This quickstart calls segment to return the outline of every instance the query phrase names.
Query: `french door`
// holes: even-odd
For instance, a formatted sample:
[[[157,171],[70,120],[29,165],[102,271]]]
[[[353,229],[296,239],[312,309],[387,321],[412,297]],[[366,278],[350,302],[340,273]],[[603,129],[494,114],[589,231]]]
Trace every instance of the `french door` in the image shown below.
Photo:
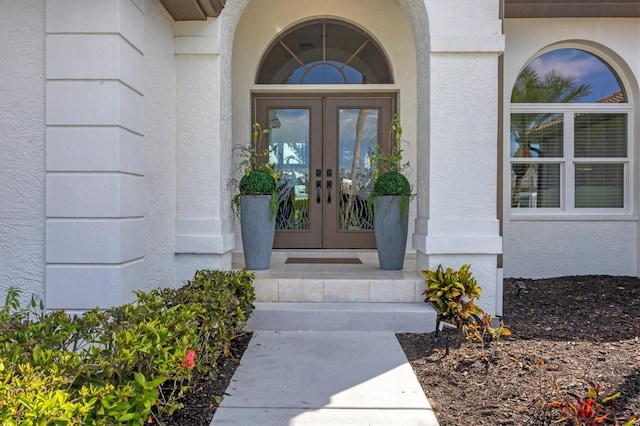
[[[389,153],[391,140],[389,131],[394,111],[395,99],[393,95],[348,97],[328,96],[281,97],[254,95],[255,120],[270,131],[267,138],[271,149],[270,160],[280,174],[277,188],[278,208],[274,248],[375,248],[373,229],[373,217],[367,203],[374,182],[375,168],[370,161],[378,147]]]

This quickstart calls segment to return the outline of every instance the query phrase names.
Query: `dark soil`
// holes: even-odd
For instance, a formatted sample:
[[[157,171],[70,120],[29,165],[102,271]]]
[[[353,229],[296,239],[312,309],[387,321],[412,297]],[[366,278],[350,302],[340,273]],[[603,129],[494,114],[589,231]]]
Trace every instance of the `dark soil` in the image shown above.
[[[574,396],[586,397],[589,383],[602,385],[604,394],[618,392],[622,394],[608,424],[614,424],[614,415],[620,421],[640,412],[640,278],[596,276],[581,276],[538,280],[522,280],[529,291],[518,294],[514,280],[504,280],[504,322],[513,335],[501,338],[495,348],[489,342],[483,347],[466,341],[459,331],[445,329],[438,342],[434,344],[434,334],[400,334],[398,338],[434,410],[441,426],[524,425],[550,425],[562,416],[548,405],[552,401],[575,400]],[[252,335],[248,334],[234,340],[232,348],[233,357],[220,366],[217,381],[204,380],[196,382],[184,399],[184,408],[169,419],[162,419],[162,425],[208,426],[247,345]],[[445,334],[449,340],[449,355],[445,356]]]
[[[491,342],[483,346],[467,342],[457,330],[444,331],[449,335],[449,355],[445,356],[445,339],[441,336],[438,344],[434,344],[433,334],[401,334],[399,340],[436,414],[440,425],[549,425],[562,417],[557,410],[551,410],[550,401],[576,401],[575,396],[586,397],[589,383],[601,385],[603,396],[621,391],[620,404],[612,412],[606,424],[615,424],[614,417],[620,421],[640,412],[640,280],[636,278],[603,276],[577,276],[532,281],[522,279],[528,290],[518,295],[515,280],[504,280],[504,322],[513,336],[500,338],[495,355]]]

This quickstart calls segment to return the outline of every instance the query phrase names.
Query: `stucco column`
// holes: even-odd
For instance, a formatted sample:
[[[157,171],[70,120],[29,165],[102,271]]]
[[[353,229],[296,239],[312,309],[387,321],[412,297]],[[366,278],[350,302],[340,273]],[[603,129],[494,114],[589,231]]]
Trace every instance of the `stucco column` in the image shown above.
[[[417,252],[418,269],[433,269],[440,265],[457,268],[466,263],[470,263],[472,272],[483,289],[480,305],[491,314],[498,312],[497,255],[503,250],[496,216],[497,190],[498,56],[505,48],[498,15],[498,1],[426,1],[430,33],[429,71],[430,103],[428,110],[418,110],[418,122],[422,119],[429,123],[428,140],[420,145],[418,155],[418,168],[424,173],[417,186],[419,202],[413,245]]]
[[[176,22],[175,27],[176,67],[177,91],[176,95],[177,109],[176,113],[177,139],[176,155],[177,159],[176,277],[179,282],[191,278],[197,269],[208,268],[231,269],[231,252],[235,244],[226,180],[229,175],[229,142],[222,143],[221,130],[227,115],[222,111],[221,104],[224,100],[220,87],[231,83],[221,81],[221,64],[219,48],[220,32],[220,19],[211,19],[204,22]]]
[[[144,286],[144,225],[143,82],[144,0],[47,0],[46,5],[46,168],[46,309],[66,309],[70,311],[117,305],[133,299],[132,290]]]

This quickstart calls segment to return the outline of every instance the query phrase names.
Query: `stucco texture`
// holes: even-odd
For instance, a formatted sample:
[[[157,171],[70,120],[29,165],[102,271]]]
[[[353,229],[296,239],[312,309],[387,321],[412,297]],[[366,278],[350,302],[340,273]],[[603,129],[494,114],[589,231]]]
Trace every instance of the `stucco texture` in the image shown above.
[[[145,215],[146,229],[145,248],[146,288],[173,286],[176,282],[175,256],[174,252],[176,205],[176,115],[175,111],[176,97],[176,85],[173,28],[173,21],[166,11],[157,0],[146,1],[146,26],[144,59],[145,63],[144,102],[145,184]]]
[[[636,221],[516,221],[511,223],[512,237],[505,267],[505,275],[511,277],[537,278],[578,275],[598,274],[636,276],[638,226]]]
[[[22,1],[0,0],[0,116],[0,297],[3,301],[5,292],[10,285],[21,289],[23,304],[34,294],[44,299],[45,253],[45,71],[44,63],[45,47],[45,2],[38,0],[26,0]]]
[[[432,141],[430,145],[430,181],[429,202],[431,206],[430,217],[496,220],[496,190],[497,148],[495,143],[497,131],[495,126],[488,126],[487,123],[497,123],[496,112],[491,106],[497,103],[496,82],[497,60],[494,54],[467,54],[463,55],[433,54],[431,61],[431,103],[438,106],[431,109]],[[473,87],[473,96],[470,96],[469,87]]]

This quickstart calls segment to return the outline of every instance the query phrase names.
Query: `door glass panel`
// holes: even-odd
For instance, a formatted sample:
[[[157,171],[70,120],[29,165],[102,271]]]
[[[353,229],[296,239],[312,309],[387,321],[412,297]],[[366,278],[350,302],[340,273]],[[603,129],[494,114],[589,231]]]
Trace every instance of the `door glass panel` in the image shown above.
[[[310,111],[306,109],[269,109],[270,144],[272,149],[270,156],[270,162],[275,164],[275,170],[280,173],[277,189],[278,200],[279,204],[276,219],[276,229],[287,230],[309,230],[309,180],[310,172],[309,165]]]
[[[371,164],[371,158],[377,147],[379,135],[379,109],[339,109],[338,150],[339,172],[339,230],[373,230],[373,218],[367,203],[374,181],[374,173],[375,169]]]

